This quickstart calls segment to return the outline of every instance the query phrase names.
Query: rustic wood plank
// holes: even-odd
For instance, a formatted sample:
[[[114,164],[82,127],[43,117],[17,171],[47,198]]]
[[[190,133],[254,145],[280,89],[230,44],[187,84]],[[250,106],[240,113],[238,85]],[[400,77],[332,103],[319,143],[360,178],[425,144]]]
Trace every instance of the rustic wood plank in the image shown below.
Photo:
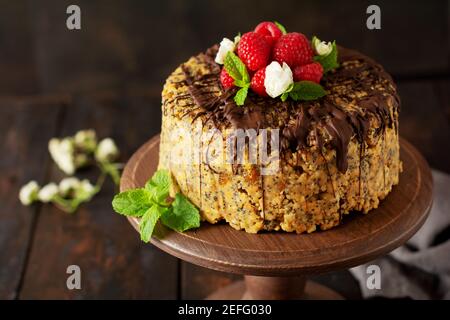
[[[244,2],[237,0],[211,2],[206,0],[191,2],[178,1],[158,2],[141,1],[111,3],[83,0],[76,2],[82,8],[82,31],[69,31],[65,26],[65,8],[72,3],[68,0],[60,1],[44,0],[30,3],[30,17],[36,49],[36,62],[42,87],[45,92],[85,92],[110,88],[118,89],[138,83],[162,84],[167,75],[178,65],[189,57],[220,41],[224,36],[232,37],[239,32],[250,30],[261,20],[276,19],[284,23],[289,31],[300,31],[309,36],[316,34],[325,39],[336,39],[339,44],[362,51],[382,63],[390,73],[404,77],[450,73],[447,21],[447,0],[437,0],[432,2],[378,1],[382,14],[382,30],[367,30],[366,25],[368,1],[332,2],[323,0],[304,2],[288,0],[274,7],[272,0],[253,0]],[[421,32],[420,43],[412,49],[411,44],[417,43],[417,30]],[[158,30],[150,34],[148,30]],[[434,53],[430,59],[430,50]]]
[[[449,126],[450,124],[450,78],[447,79],[434,81],[433,83],[438,97],[438,101],[439,105],[445,116],[448,121]]]
[[[450,74],[450,66],[448,58],[449,51],[449,37],[447,29],[448,21],[448,1],[442,0],[427,2],[400,0],[402,1],[379,1],[375,3],[381,7],[382,30],[368,30],[365,26],[366,19],[365,8],[373,2],[365,1],[360,3],[364,6],[362,13],[358,14],[349,7],[348,18],[354,15],[356,19],[361,19],[363,32],[363,42],[360,50],[377,60],[392,74],[403,77],[413,77],[417,75]],[[349,35],[353,34],[353,29],[343,28]],[[430,55],[430,48],[434,48],[432,55]]]
[[[180,63],[195,53],[205,48],[201,42],[202,37],[191,28],[192,20],[189,14],[195,5],[188,2],[160,2],[138,1],[133,3],[124,1],[111,3],[102,1],[98,2],[83,0],[77,2],[82,11],[82,29],[78,31],[69,31],[65,26],[65,8],[73,2],[66,0],[60,1],[44,0],[39,3],[30,2],[30,16],[32,21],[37,54],[36,58],[43,91],[48,92],[87,92],[106,89],[118,89],[138,83],[152,83],[161,86],[165,78]],[[155,30],[150,35],[149,30]]]
[[[0,20],[0,68],[2,75],[0,78],[0,95],[23,94],[36,94],[40,90],[34,56],[34,45],[31,26],[28,17],[28,6],[26,1],[1,1]]]
[[[0,260],[1,264],[0,273],[0,299],[13,299],[17,297],[21,284],[21,280],[27,258],[30,243],[33,238],[33,231],[36,217],[39,206],[24,207],[19,203],[18,196],[20,187],[32,179],[41,184],[45,183],[48,160],[47,142],[55,133],[60,105],[56,103],[48,104],[27,104],[18,102],[4,101],[0,99],[0,155]]]
[[[408,82],[401,82],[398,86],[402,103],[402,107],[400,115],[400,122],[399,126],[401,135],[417,147],[425,157],[431,166],[446,172],[450,174],[450,154],[448,146],[450,139],[450,126],[441,107],[440,102],[431,82],[423,81],[412,81]]]
[[[50,206],[45,206],[38,223],[22,291],[20,297],[25,299],[42,298],[81,298],[85,299],[102,298],[177,298],[177,260],[149,245],[145,245],[123,217],[113,213],[110,203],[115,190],[112,184],[107,184],[102,192],[72,217]],[[122,159],[126,160],[134,150],[138,146],[150,136],[159,130],[160,122],[159,107],[159,98],[127,97],[125,94],[123,98],[105,97],[101,99],[85,96],[75,97],[72,104],[67,107],[61,135],[70,135],[80,129],[94,128],[100,137],[112,136],[122,150]],[[79,265],[82,271],[82,289],[70,291],[66,287],[66,267],[72,264]],[[82,174],[93,181],[96,174],[95,170],[88,170]],[[52,173],[52,179],[59,180],[62,175],[54,169]]]

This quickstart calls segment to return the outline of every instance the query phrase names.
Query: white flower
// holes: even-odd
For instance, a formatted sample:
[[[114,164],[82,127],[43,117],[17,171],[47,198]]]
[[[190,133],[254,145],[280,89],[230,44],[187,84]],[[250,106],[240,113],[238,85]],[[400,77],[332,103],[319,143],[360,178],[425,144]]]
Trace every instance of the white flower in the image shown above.
[[[95,194],[98,191],[96,187],[89,182],[89,180],[85,179],[80,182],[80,183],[78,187],[75,191],[76,192],[75,197],[77,199],[81,201],[87,201],[91,199]]]
[[[62,196],[66,196],[73,190],[77,189],[80,185],[80,181],[78,178],[74,177],[69,177],[61,180],[59,184],[59,189],[60,193]]]
[[[110,138],[104,138],[98,145],[97,149],[95,153],[95,157],[98,161],[102,162],[114,160],[118,155],[119,151],[114,141]]]
[[[332,43],[330,42],[321,41],[316,37],[314,37],[313,40],[313,46],[316,53],[321,56],[326,56],[330,54],[332,50]]]
[[[267,93],[270,97],[274,98],[279,96],[286,91],[289,86],[293,83],[293,77],[292,72],[288,65],[284,61],[282,67],[278,62],[274,61],[266,67],[264,85]]]
[[[37,196],[39,191],[39,187],[36,181],[30,181],[30,182],[23,186],[20,190],[19,194],[19,198],[22,204],[25,205],[30,205],[33,201],[37,199]]]
[[[81,130],[76,133],[74,137],[74,140],[76,147],[89,152],[93,152],[95,150],[97,143],[96,133],[94,130],[90,129],[88,130]]]
[[[74,155],[74,144],[72,139],[67,138],[60,140],[53,137],[49,142],[49,151],[51,156],[60,169],[64,172],[69,175],[73,174],[75,170]]]
[[[94,191],[95,190],[95,186],[91,184],[89,180],[85,179],[81,181],[80,188],[84,192],[90,194],[92,194]]]
[[[59,191],[58,186],[54,183],[50,183],[46,185],[39,191],[38,195],[38,199],[42,201],[43,202],[48,202],[52,200],[58,193]]]
[[[220,44],[220,46],[215,59],[215,62],[219,64],[223,64],[224,62],[224,60],[228,52],[233,51],[234,51],[235,47],[235,42],[227,38],[223,38],[223,39]],[[236,42],[236,37],[235,40]]]

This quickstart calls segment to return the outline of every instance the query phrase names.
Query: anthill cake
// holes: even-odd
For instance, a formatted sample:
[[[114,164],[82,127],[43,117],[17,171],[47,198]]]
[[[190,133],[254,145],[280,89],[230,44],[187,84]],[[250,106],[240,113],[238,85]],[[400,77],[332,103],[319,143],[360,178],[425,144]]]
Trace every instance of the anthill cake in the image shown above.
[[[281,25],[264,21],[254,30],[232,40],[227,39],[181,64],[167,79],[162,94],[162,122],[159,167],[168,169],[179,190],[199,208],[203,219],[211,223],[224,220],[233,227],[251,233],[267,230],[303,233],[329,229],[340,224],[344,215],[352,211],[367,213],[376,208],[398,182],[401,169],[398,128],[399,98],[393,80],[380,65],[361,53],[319,40],[315,37],[310,41],[301,33],[293,32],[287,33]],[[277,142],[270,152],[275,155],[273,170],[264,173],[265,164],[257,152],[256,157],[250,157],[250,143],[256,143],[259,151],[260,144],[276,138]],[[239,150],[236,141],[236,131],[257,133],[247,135]],[[223,161],[218,155],[232,154],[232,161]]]

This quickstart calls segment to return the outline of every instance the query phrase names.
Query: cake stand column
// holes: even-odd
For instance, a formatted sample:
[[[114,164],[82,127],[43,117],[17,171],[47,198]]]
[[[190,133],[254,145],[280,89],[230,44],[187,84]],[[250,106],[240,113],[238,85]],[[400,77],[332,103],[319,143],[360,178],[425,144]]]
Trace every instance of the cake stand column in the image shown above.
[[[237,281],[214,292],[205,299],[210,300],[235,300],[239,299],[246,300],[298,300],[302,299],[311,300],[340,300],[344,299],[340,294],[331,289],[314,282],[308,280],[303,276],[270,277],[245,275],[243,281]]]
[[[272,277],[252,276],[246,275],[244,279],[246,287],[246,291],[243,295],[242,299],[247,300],[249,299],[254,300],[290,300],[303,298],[306,284],[306,277]]]

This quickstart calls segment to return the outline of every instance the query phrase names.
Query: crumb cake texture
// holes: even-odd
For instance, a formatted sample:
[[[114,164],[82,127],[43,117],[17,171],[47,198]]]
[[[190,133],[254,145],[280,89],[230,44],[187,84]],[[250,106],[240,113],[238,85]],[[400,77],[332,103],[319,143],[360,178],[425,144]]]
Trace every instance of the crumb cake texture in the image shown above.
[[[319,100],[306,102],[264,98],[250,93],[244,106],[236,106],[232,97],[236,91],[222,89],[219,79],[220,68],[214,61],[216,46],[184,62],[167,79],[162,94],[162,122],[159,167],[169,169],[177,186],[200,210],[203,219],[211,223],[224,220],[235,229],[242,229],[250,233],[268,230],[303,233],[329,229],[340,224],[344,215],[352,211],[367,213],[378,206],[398,182],[401,165],[399,154],[398,117],[400,104],[395,85],[390,77],[379,64],[358,52],[339,47],[340,67],[324,76],[322,83],[328,94]],[[203,138],[194,146],[183,130],[196,130],[205,135],[212,130],[219,130],[225,139],[230,129],[280,129],[279,169],[274,174],[266,175],[261,174],[261,163],[250,163],[247,152],[243,163],[238,165],[220,162],[206,161],[207,155],[223,152],[223,145]],[[192,156],[197,156],[197,161],[193,161]]]

